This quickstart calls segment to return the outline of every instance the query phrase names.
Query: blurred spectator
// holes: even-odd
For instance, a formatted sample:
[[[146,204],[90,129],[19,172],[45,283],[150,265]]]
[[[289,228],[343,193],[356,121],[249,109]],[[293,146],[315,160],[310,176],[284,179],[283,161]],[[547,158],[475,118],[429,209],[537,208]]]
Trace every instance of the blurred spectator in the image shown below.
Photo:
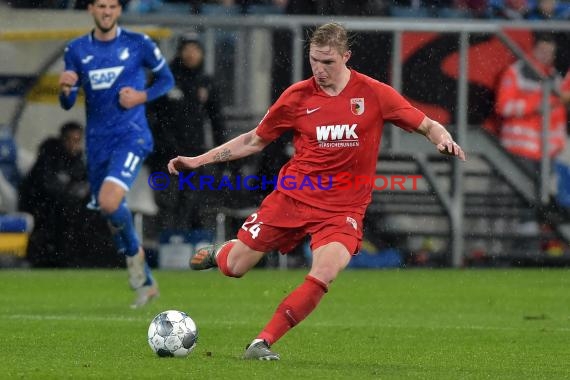
[[[6,177],[2,170],[0,170],[0,214],[16,212],[17,208],[17,199],[18,199],[16,187],[12,185]]]
[[[8,127],[0,125],[0,244],[5,237],[4,233],[29,233],[33,228],[33,218],[30,214],[17,212],[18,195],[17,188],[20,181],[20,172],[18,166],[18,150],[16,144]],[[14,266],[21,262],[17,260],[11,255],[6,255],[0,254],[0,268],[7,266]]]
[[[340,1],[332,0],[322,0],[317,1],[318,5],[317,14],[334,15],[361,16],[380,16],[385,14],[386,5],[384,1],[366,0]]]
[[[462,16],[468,17],[472,17],[476,18],[487,17],[488,1],[486,0],[454,0],[453,7],[456,11],[465,12]]]
[[[317,0],[274,0],[274,3],[283,9],[286,14],[306,14],[304,15],[313,14],[318,14]]]
[[[527,63],[521,59],[512,64],[501,76],[496,94],[495,110],[502,120],[499,132],[500,141],[504,148],[511,153],[521,166],[534,178],[538,178],[541,170],[542,146],[543,100],[543,81]],[[553,81],[555,89],[566,91],[570,90],[570,83],[564,82],[554,66],[557,45],[553,35],[548,33],[536,33],[530,58],[533,65],[539,70],[541,75]],[[550,96],[550,113],[548,145],[549,149],[548,153],[552,161],[548,176],[554,171],[555,158],[565,149],[567,136],[567,118],[566,109],[560,98],[552,92]],[[519,231],[530,236],[539,234],[544,227],[542,220],[538,220],[534,210],[530,207],[521,214],[517,224],[506,226],[495,225],[493,229],[498,232],[505,232],[500,229],[505,228],[509,231]],[[524,241],[504,242],[511,245],[513,250],[523,252],[540,249],[539,241]]]
[[[570,16],[570,6],[561,3],[556,0],[537,0],[536,4],[528,13],[526,18],[530,20],[567,20]]]
[[[542,153],[541,146],[542,114],[542,81],[523,60],[519,60],[508,68],[501,78],[496,98],[496,111],[502,119],[502,125],[500,131],[500,139],[503,146],[514,155],[523,159],[524,165],[530,168],[531,172],[537,172],[540,166],[540,161]],[[540,70],[541,74],[552,79],[556,88],[561,90],[561,78],[554,66],[557,45],[551,34],[536,34],[531,58],[534,65]],[[549,137],[550,156],[554,157],[562,151],[566,144],[566,128],[567,120],[566,109],[559,97],[553,94],[550,96],[551,114]]]
[[[83,10],[87,9],[87,6],[90,0],[6,0],[7,3],[14,8],[44,9],[70,9]],[[120,2],[124,8],[126,8],[130,0],[121,0]]]
[[[212,13],[212,9],[218,8],[218,12],[221,11],[226,12],[229,14],[247,13],[248,6],[262,4],[260,5],[270,4],[272,0],[189,0],[191,12],[196,14],[201,13]],[[168,2],[179,1],[181,0],[167,0]],[[187,2],[187,0],[183,0],[181,1]]]
[[[383,14],[386,7],[384,0],[357,0],[347,1],[325,0],[273,0],[274,4],[284,9],[285,13],[290,14],[302,14],[325,15],[379,16]]]
[[[238,13],[247,13],[251,7],[258,6],[273,6],[281,9],[289,14],[314,14],[325,15],[329,14],[342,15],[379,15],[379,9],[385,8],[385,0],[353,0],[349,1],[327,0],[190,0],[191,7],[194,13],[204,13],[211,14],[213,6],[221,9],[225,9],[234,15],[233,9],[238,9]]]
[[[166,165],[171,158],[177,155],[199,155],[212,147],[225,141],[225,129],[221,106],[219,91],[213,78],[204,73],[204,48],[196,33],[187,33],[180,38],[175,55],[170,63],[170,67],[175,79],[175,86],[168,94],[149,105],[149,115],[155,140],[155,149],[148,161],[152,171],[166,171]],[[175,177],[173,181],[167,190],[155,192],[155,199],[159,208],[158,223],[161,229],[169,229],[188,230],[202,228],[214,228],[215,218],[214,209],[207,206],[214,195],[200,190],[196,191],[186,188],[180,191]]]
[[[11,213],[17,211],[17,191],[20,181],[20,172],[17,163],[17,147],[13,138],[6,127],[0,126],[0,213]]]
[[[487,0],[397,0],[392,2],[390,9],[390,15],[397,17],[438,17],[447,18],[470,17],[484,17],[487,13]]]
[[[67,8],[67,0],[11,0],[7,2],[13,7],[18,8],[43,9],[63,9]]]
[[[515,20],[520,20],[526,18],[527,14],[529,10],[529,5],[527,0],[491,0],[489,6],[489,17],[493,18],[497,18]]]
[[[565,150],[559,155],[555,164],[557,179],[557,191],[556,198],[559,205],[563,207],[568,211],[570,211],[570,147],[567,146]],[[569,68],[561,86],[560,93],[560,97],[562,101],[567,107],[570,106],[570,70]]]
[[[83,257],[87,258],[89,254],[88,249],[97,248],[100,257],[104,251],[105,234],[97,230],[97,221],[93,217],[93,213],[87,210],[85,206],[89,199],[89,188],[83,153],[83,126],[76,122],[68,122],[62,125],[59,137],[49,137],[41,144],[36,162],[20,186],[20,210],[31,213],[35,221],[35,227],[30,237],[27,256],[31,264],[38,267],[64,267],[80,265]],[[88,235],[82,234],[84,226],[95,229]],[[108,231],[104,223],[100,220],[99,225]]]

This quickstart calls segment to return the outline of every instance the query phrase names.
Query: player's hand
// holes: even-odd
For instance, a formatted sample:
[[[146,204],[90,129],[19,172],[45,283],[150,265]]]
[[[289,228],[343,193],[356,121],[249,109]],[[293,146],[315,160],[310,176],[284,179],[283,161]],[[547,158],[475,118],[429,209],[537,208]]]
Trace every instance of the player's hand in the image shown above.
[[[129,109],[141,104],[145,103],[147,99],[146,91],[138,91],[131,87],[123,87],[119,92],[119,101],[120,105],[126,109]]]
[[[71,92],[72,87],[75,86],[78,80],[79,79],[77,73],[73,72],[75,71],[68,70],[61,73],[58,82],[61,91],[67,98]]]
[[[178,156],[170,160],[167,166],[168,170],[170,174],[178,175],[179,171],[191,169],[194,169],[200,166],[197,158],[195,157]]]
[[[451,140],[446,140],[437,145],[437,148],[440,153],[445,155],[456,156],[463,161],[467,160],[466,159],[466,156],[464,152],[460,146],[455,142]]]

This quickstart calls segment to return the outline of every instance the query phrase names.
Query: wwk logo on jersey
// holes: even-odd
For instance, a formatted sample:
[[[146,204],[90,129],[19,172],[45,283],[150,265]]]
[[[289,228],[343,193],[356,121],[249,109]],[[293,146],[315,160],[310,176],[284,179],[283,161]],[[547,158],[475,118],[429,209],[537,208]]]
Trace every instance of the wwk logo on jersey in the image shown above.
[[[109,89],[114,83],[124,69],[124,66],[118,66],[114,67],[88,71],[89,77],[92,89],[95,90]]]
[[[356,133],[357,124],[336,124],[338,125],[316,126],[316,133],[317,139],[320,147],[344,147],[359,146],[358,137]]]

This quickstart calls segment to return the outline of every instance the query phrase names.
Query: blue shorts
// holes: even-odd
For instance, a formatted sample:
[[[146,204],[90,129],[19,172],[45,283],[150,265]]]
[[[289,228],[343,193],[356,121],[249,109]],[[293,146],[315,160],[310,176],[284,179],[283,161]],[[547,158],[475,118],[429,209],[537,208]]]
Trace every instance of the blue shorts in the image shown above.
[[[111,181],[116,183],[127,191],[129,190],[136,179],[144,161],[152,150],[153,143],[151,134],[133,134],[125,136],[116,136],[98,141],[92,139],[88,142],[87,149],[87,157],[88,177],[90,184],[92,194],[96,200],[101,187],[104,181]]]

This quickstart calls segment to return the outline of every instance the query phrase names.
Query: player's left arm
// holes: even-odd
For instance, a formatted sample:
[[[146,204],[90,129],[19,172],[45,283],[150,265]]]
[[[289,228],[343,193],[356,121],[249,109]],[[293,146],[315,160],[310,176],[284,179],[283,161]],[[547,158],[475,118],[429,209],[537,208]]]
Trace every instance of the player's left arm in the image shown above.
[[[165,60],[163,65],[157,70],[153,72],[153,81],[151,85],[145,89],[146,96],[146,101],[152,101],[165,94],[173,88],[174,84],[174,78],[172,73],[168,65]]]
[[[388,85],[376,81],[376,85],[372,88],[376,93],[380,109],[384,119],[391,122],[409,132],[414,131],[424,135],[431,142],[435,145],[440,153],[459,157],[461,160],[465,160],[465,154],[462,149],[453,139],[447,130],[438,122],[429,118],[422,112],[413,106],[400,94],[395,89]],[[420,121],[420,125],[416,127]]]
[[[424,135],[430,142],[434,144],[440,153],[459,157],[461,160],[465,161],[466,157],[464,152],[460,146],[454,141],[450,133],[438,122],[426,116],[416,130],[416,132]]]
[[[139,91],[131,87],[123,87],[119,92],[119,101],[122,107],[129,109],[153,100],[168,92],[174,85],[174,79],[169,67],[165,64],[161,69],[155,72],[153,81],[151,85],[143,91]]]

